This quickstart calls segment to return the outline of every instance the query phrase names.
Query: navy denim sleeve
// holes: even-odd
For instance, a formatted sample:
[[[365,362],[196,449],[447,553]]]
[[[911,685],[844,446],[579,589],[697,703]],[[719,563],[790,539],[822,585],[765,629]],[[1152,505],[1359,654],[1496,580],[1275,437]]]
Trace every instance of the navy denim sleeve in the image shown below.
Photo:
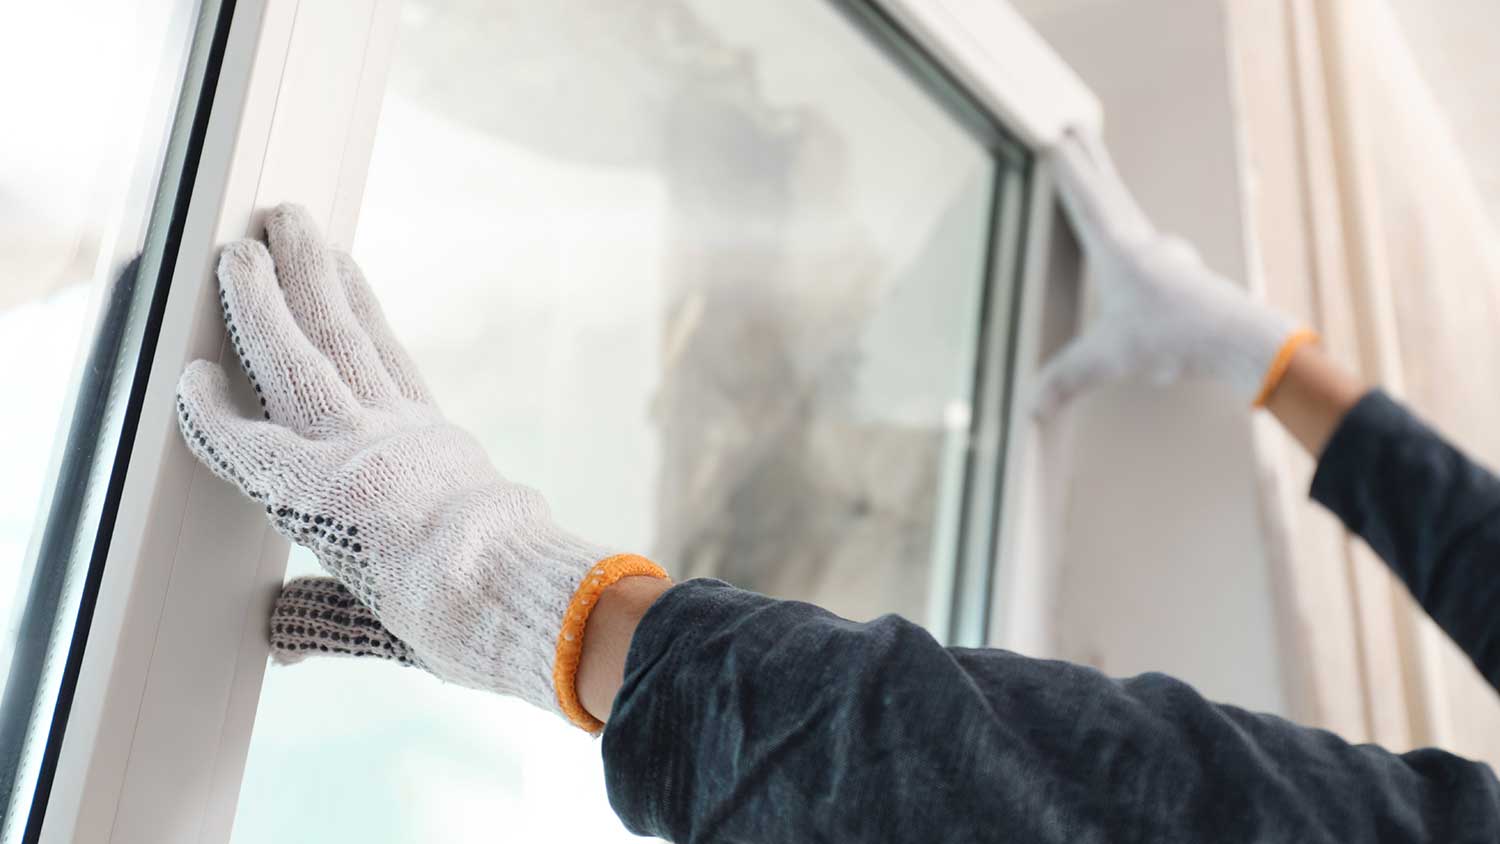
[[[1397,756],[1373,746],[1353,746],[1326,732],[1208,702],[1183,683],[1155,673],[1117,681],[1088,668],[999,651],[943,648],[923,629],[896,616],[856,624],[804,603],[770,599],[714,581],[694,580],[673,587],[649,610],[632,640],[623,684],[602,741],[609,800],[630,830],[683,842],[975,842],[1388,842],[1500,840],[1500,787],[1487,767],[1434,749]]]
[[[1346,416],[1323,451],[1312,487],[1313,497],[1341,518],[1350,531],[1359,534],[1405,583],[1420,605],[1467,654],[1491,685],[1500,690],[1500,480],[1464,456],[1383,393],[1375,391],[1365,396]]]

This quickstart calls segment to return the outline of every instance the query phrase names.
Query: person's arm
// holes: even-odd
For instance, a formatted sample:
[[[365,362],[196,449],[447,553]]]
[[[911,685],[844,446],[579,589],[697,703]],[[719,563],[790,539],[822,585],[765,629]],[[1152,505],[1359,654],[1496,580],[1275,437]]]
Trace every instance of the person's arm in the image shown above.
[[[656,598],[633,633],[624,679],[602,740],[610,803],[630,830],[678,841],[804,842],[1014,841],[1033,842],[1403,842],[1500,840],[1500,788],[1486,766],[1431,749],[1399,756],[1275,718],[1208,702],[1184,683],[1158,673],[1117,680],[1086,667],[994,650],[943,648],[922,628],[894,615],[856,624],[805,603],[772,599],[706,580],[691,580]]]
[[[614,701],[623,680],[627,656],[635,631],[645,614],[654,603],[672,584],[669,580],[647,577],[626,577],[604,590],[586,625],[583,648],[577,673],[577,693],[581,705],[600,722],[609,722]]]
[[[1325,446],[1346,415],[1369,390],[1366,386],[1329,357],[1319,346],[1308,344],[1294,351],[1285,374],[1270,392],[1264,406],[1314,459],[1323,454]]]
[[[1500,690],[1500,479],[1454,447],[1378,389],[1350,399],[1352,378],[1342,387],[1314,374],[1285,382],[1268,405],[1319,458],[1311,490],[1313,498],[1337,515],[1349,530],[1361,536],[1399,577],[1420,605],[1467,655],[1493,688]],[[1313,353],[1307,363],[1311,372],[1328,365]]]
[[[1100,144],[1075,139],[1064,144],[1054,159],[1064,203],[1081,240],[1101,306],[1094,324],[1045,369],[1036,401],[1039,413],[1050,414],[1073,396],[1101,382],[1143,375],[1162,383],[1185,375],[1224,382],[1247,404],[1264,405],[1319,463],[1311,494],[1366,540],[1410,589],[1414,597],[1468,655],[1493,686],[1500,690],[1500,481],[1460,453],[1382,393],[1370,391],[1317,347],[1314,336],[1211,271],[1188,249],[1155,231],[1112,170]]]
[[[1490,685],[1500,691],[1500,479],[1462,454],[1383,393],[1372,392],[1314,345],[1298,349],[1284,378],[1269,395],[1266,407],[1318,462],[1311,494],[1372,548],[1404,582],[1416,601],[1465,652]]]
[[[611,803],[632,830],[679,840],[1373,841],[1494,840],[1500,836],[1500,785],[1486,766],[1431,749],[1398,756],[1270,717],[1210,703],[1181,682],[1156,674],[1115,681],[1087,668],[993,651],[942,648],[917,626],[893,616],[857,625],[802,603],[777,601],[711,582],[691,581],[658,595],[622,601],[621,617],[637,624],[603,741]],[[1384,539],[1371,525],[1472,525],[1467,508],[1409,507],[1382,491],[1395,482],[1459,495],[1479,508],[1496,499],[1493,483],[1377,393],[1367,393],[1289,321],[1260,307],[1202,267],[1190,250],[1160,239],[1139,219],[1109,209],[1121,196],[1101,196],[1076,148],[1060,176],[1097,275],[1103,263],[1102,321],[1047,369],[1036,401],[1044,414],[1101,380],[1129,375],[1214,377],[1272,412],[1311,453],[1324,455],[1314,493],[1365,535],[1399,571],[1419,571],[1423,552]],[[1470,609],[1496,605],[1488,592],[1419,585],[1415,592],[1442,621],[1444,596],[1467,597]],[[1425,549],[1456,548],[1447,530],[1425,537]],[[1484,641],[1453,625],[1460,643]],[[598,675],[613,680],[618,664]]]

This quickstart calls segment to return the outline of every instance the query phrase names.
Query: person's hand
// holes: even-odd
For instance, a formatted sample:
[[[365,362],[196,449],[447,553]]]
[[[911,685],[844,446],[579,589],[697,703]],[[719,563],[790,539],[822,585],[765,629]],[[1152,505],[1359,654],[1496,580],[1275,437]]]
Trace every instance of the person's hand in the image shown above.
[[[1079,237],[1098,308],[1086,330],[1042,369],[1034,399],[1035,413],[1045,417],[1082,392],[1101,384],[1129,378],[1144,378],[1162,385],[1183,378],[1212,378],[1230,387],[1245,404],[1262,404],[1298,345],[1315,337],[1284,316],[1253,300],[1238,286],[1208,268],[1188,243],[1156,232],[1113,169],[1101,142],[1069,135],[1052,154],[1064,208]]]
[[[348,593],[325,581],[300,580],[290,584],[271,621],[278,651],[284,657],[297,650],[389,655],[462,685],[516,695],[593,730],[600,726],[578,705],[573,682],[588,613],[602,589],[624,575],[666,575],[640,556],[615,554],[569,535],[555,525],[540,493],[500,476],[475,438],[444,419],[408,355],[392,334],[353,260],[324,246],[306,211],[285,205],[268,215],[269,248],[250,239],[228,245],[219,262],[220,298],[228,333],[265,416],[247,419],[234,408],[228,376],[217,364],[196,360],[183,372],[177,392],[181,433],[197,457],[261,505],[277,532],[312,551]]]

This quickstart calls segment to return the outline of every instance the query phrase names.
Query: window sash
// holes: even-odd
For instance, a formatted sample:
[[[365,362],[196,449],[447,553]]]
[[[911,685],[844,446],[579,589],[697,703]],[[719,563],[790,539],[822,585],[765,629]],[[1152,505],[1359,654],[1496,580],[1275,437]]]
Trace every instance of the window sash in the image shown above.
[[[219,245],[258,230],[258,211],[289,199],[305,205],[335,243],[347,245],[352,238],[400,13],[400,0],[236,0],[223,59],[134,443],[135,458],[125,483],[42,832],[43,841],[228,841],[266,662],[265,620],[283,577],[288,548],[255,507],[198,465],[177,436],[173,397],[177,376],[194,357],[236,366],[225,346],[212,270]],[[995,439],[984,495],[974,495],[976,520],[986,510],[999,514],[1000,534],[972,544],[954,574],[954,592],[966,594],[948,622],[956,640],[1012,646],[1026,636],[1023,598],[1046,544],[1046,520],[1039,507],[1034,425],[1012,396],[1024,395],[1044,344],[1043,309],[1073,244],[1055,237],[1049,164],[1035,156],[1023,185],[997,192],[996,204],[1020,219],[1010,233],[995,231],[992,270],[1018,277],[1016,297],[994,297],[984,317],[997,327],[981,355],[995,355],[975,418]],[[1070,125],[1097,126],[1100,109],[1091,94],[1012,9],[996,0],[831,0],[865,25],[901,36],[895,47],[915,52],[901,61],[999,155],[1043,148]]]

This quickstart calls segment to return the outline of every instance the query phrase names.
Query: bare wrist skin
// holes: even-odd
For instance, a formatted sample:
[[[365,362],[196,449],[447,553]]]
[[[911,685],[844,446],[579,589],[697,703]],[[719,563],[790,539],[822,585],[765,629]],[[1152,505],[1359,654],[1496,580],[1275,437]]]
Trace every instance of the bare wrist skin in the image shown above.
[[[576,677],[576,687],[579,701],[589,713],[601,721],[607,721],[616,695],[622,683],[624,666],[633,635],[642,617],[659,596],[673,585],[669,579],[643,576],[624,577],[603,591],[586,624],[582,651]]]
[[[1345,415],[1368,390],[1362,383],[1338,364],[1314,343],[1308,343],[1296,351],[1283,377],[1266,399],[1264,405],[1273,415],[1314,458],[1319,457],[1331,436]]]

